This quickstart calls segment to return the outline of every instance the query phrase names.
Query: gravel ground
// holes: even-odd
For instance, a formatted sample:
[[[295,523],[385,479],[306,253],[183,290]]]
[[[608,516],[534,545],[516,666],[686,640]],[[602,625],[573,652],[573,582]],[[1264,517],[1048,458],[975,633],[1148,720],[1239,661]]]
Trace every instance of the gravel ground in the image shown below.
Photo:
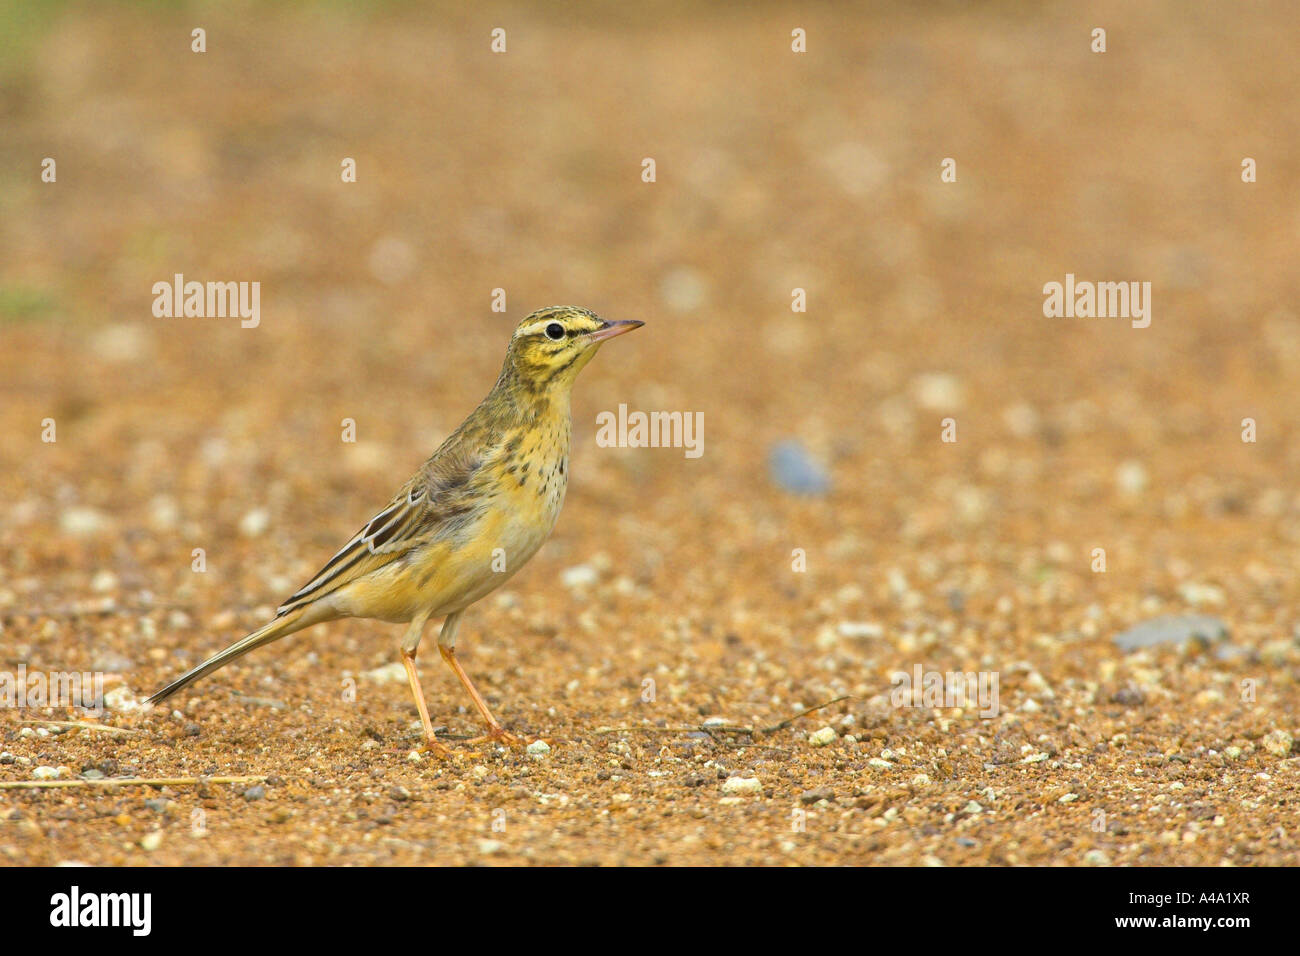
[[[1152,4],[871,6],[539,14],[534,10],[294,9],[9,5],[0,109],[0,668],[104,672],[109,710],[99,718],[42,706],[0,711],[0,783],[78,783],[70,788],[0,789],[0,861],[11,864],[855,864],[1234,865],[1295,863],[1299,828],[1300,514],[1294,388],[1300,372],[1296,269],[1300,64],[1289,6]],[[149,713],[136,700],[260,623],[386,500],[491,386],[513,323],[533,308],[562,301],[649,324],[604,350],[578,381],[569,500],[552,540],[524,571],[465,616],[461,657],[505,725],[537,744],[525,752],[470,745],[477,719],[428,639],[421,666],[433,719],[453,738],[451,762],[411,756],[421,739],[396,654],[402,627],[360,620],[322,626],[257,652]],[[152,284],[180,272],[195,280],[261,281],[261,322],[152,316]],[[1043,317],[1043,288],[1065,278],[1152,282],[1152,321]],[[703,414],[703,450],[599,447],[595,418],[620,406]],[[916,669],[997,676],[998,710],[893,699],[891,675]],[[243,778],[238,782],[104,787],[123,778]],[[49,724],[72,719],[123,729],[121,734]],[[1108,52],[1088,50],[1093,27],[1108,29]],[[42,157],[57,158],[57,183],[39,181]],[[490,52],[491,27],[507,29],[507,53]],[[790,52],[792,28],[807,29],[808,53]],[[1241,182],[1242,157],[1257,159],[1258,183]],[[358,182],[340,182],[342,158],[357,159]],[[189,51],[194,26],[207,29],[207,53]],[[940,182],[942,158],[956,159],[957,182]]]

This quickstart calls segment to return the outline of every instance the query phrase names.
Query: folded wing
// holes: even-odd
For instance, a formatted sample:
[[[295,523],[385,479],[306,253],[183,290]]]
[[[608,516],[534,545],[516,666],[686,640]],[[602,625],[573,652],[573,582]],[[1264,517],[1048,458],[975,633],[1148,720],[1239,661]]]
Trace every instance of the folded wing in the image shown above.
[[[460,453],[455,449],[440,449],[384,509],[376,515],[334,555],[316,575],[279,607],[277,617],[314,602],[346,585],[399,559],[415,548],[452,535],[465,524],[477,498],[471,486],[481,464],[481,459]]]

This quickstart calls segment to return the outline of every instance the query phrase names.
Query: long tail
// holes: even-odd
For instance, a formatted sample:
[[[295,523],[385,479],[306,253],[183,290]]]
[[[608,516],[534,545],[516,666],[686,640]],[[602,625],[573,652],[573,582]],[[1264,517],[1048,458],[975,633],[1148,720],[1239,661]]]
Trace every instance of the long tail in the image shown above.
[[[148,698],[146,703],[157,704],[180,690],[256,648],[275,641],[322,620],[319,615],[306,615],[309,606],[303,606],[275,619],[236,642],[184,674]]]

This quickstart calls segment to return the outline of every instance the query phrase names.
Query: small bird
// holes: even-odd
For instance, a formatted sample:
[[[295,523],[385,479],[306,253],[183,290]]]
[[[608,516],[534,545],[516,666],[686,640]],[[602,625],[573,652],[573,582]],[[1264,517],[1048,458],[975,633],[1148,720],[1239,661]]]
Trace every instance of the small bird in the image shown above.
[[[373,618],[394,623],[409,623],[400,649],[421,721],[428,750],[441,757],[450,753],[435,737],[415,665],[416,652],[429,619],[444,618],[438,641],[441,656],[460,680],[487,726],[486,740],[521,743],[500,725],[455,656],[455,642],[463,611],[505,582],[534,555],[552,531],[563,502],[568,480],[571,425],[570,394],[574,379],[604,342],[644,325],[640,320],[606,321],[586,309],[566,306],[544,308],[525,317],[514,330],[500,375],[488,395],[379,513],[343,546],[316,575],[280,606],[274,619],[154,693],[146,702],[155,704],[250,651],[318,623],[349,617]]]

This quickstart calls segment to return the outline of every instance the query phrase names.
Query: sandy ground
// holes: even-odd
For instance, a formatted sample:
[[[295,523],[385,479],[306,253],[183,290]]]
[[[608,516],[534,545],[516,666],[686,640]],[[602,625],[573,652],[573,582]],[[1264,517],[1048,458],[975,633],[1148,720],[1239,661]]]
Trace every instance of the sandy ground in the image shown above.
[[[1300,64],[1288,5],[1046,5],[1027,15],[1018,4],[784,8],[780,4],[581,15],[332,6],[322,12],[10,5],[0,111],[0,668],[108,673],[109,733],[44,724],[85,718],[69,708],[7,708],[0,715],[0,782],[82,781],[69,789],[0,789],[0,860],[10,864],[1257,864],[1295,863],[1299,825],[1300,512],[1294,386],[1300,375],[1296,268]],[[552,540],[519,576],[467,614],[458,646],[500,718],[547,753],[470,746],[475,714],[428,641],[421,665],[433,720],[454,738],[451,762],[410,756],[420,741],[408,689],[394,674],[401,627],[360,620],[326,625],[248,657],[150,714],[131,703],[259,623],[373,513],[490,387],[514,322],[531,309],[564,301],[649,324],[604,349],[578,382],[569,498]],[[152,285],[179,272],[197,280],[261,281],[261,322],[152,316]],[[1065,278],[1152,282],[1152,321],[1044,317],[1042,288]],[[703,451],[598,447],[595,417],[618,407],[703,413]],[[890,674],[915,669],[996,674],[1000,709],[894,705]],[[787,440],[830,480],[826,493],[794,495],[773,475],[771,448]],[[1198,614],[1207,637],[1128,650],[1114,639],[1147,621]],[[260,781],[107,788],[103,779],[265,777]],[[757,738],[712,725],[763,727],[841,695],[849,698]],[[1093,26],[1108,28],[1107,53],[1088,50]],[[207,29],[207,53],[189,52],[193,26]],[[808,53],[790,52],[792,28],[808,30]],[[489,51],[492,27],[507,29],[507,53]],[[1241,182],[1242,157],[1258,161],[1258,183]],[[342,158],[357,159],[358,182],[340,182]],[[57,159],[57,183],[39,181],[44,156]],[[956,159],[957,182],[940,182],[942,158]],[[807,313],[791,312],[792,289],[807,290]]]

